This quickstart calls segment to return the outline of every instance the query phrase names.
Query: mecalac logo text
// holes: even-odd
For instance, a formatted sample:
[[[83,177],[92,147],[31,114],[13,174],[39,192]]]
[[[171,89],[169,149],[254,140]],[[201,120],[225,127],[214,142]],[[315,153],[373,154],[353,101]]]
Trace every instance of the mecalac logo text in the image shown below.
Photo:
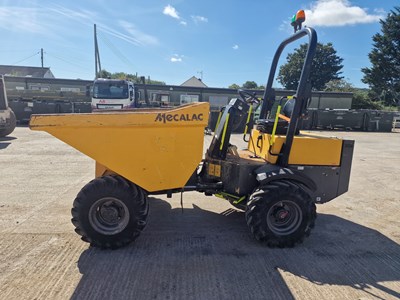
[[[173,114],[159,113],[156,117],[155,122],[161,122],[165,123],[170,122],[178,122],[182,121],[187,122],[199,121],[203,121],[203,114]]]

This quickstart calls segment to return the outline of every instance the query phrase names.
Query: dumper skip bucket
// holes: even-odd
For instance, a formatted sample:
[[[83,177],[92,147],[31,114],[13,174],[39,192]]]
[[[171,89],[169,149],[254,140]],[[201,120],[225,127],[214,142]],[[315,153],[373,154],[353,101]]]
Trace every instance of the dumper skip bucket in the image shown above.
[[[128,179],[149,192],[153,192],[183,187],[195,170],[202,158],[204,134],[204,128],[208,125],[209,103],[195,103],[173,109],[160,109],[100,112],[85,114],[32,115],[29,127],[33,130],[45,131],[80,151],[108,169]]]

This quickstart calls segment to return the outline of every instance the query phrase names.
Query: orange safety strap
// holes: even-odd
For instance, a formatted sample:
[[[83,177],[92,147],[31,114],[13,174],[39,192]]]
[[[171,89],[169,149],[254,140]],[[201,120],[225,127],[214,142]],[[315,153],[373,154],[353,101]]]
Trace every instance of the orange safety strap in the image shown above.
[[[289,122],[290,122],[290,118],[284,115],[280,114],[279,115],[280,118]]]

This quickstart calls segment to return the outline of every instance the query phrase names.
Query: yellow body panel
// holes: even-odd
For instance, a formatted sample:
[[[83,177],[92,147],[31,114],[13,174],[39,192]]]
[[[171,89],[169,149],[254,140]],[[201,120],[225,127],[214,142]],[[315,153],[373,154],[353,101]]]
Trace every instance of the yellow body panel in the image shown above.
[[[342,149],[342,140],[337,138],[332,138],[309,134],[302,134],[294,137],[292,147],[289,158],[289,164],[296,165],[313,165],[336,166],[340,166],[340,162]],[[253,129],[251,138],[248,144],[248,150],[254,152],[272,164],[276,163],[278,157],[269,153],[277,154],[281,152],[282,146],[286,139],[286,136],[282,135],[276,135],[274,144],[273,144],[269,152],[271,135],[265,133],[261,133],[257,130]]]
[[[202,158],[204,130],[208,123],[209,103],[195,103],[173,109],[137,110],[132,111],[102,112],[87,114],[44,115],[32,115],[30,125],[31,130],[41,130],[49,133],[80,151],[95,160],[106,168],[121,175],[150,192],[183,187],[198,165]]]

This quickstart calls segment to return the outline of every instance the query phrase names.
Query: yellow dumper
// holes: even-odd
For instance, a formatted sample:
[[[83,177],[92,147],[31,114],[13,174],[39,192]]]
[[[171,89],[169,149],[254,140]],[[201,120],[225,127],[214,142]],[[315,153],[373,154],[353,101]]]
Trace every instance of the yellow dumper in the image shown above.
[[[317,37],[313,28],[305,28],[281,43],[274,58],[261,105],[261,118],[251,133],[247,149],[241,150],[230,144],[230,135],[237,120],[246,116],[259,101],[253,94],[246,91],[239,91],[239,98],[231,100],[225,109],[213,137],[211,144],[202,160],[204,129],[208,125],[209,103],[195,103],[173,109],[159,109],[97,112],[89,114],[49,115],[32,115],[30,123],[31,130],[44,130],[96,160],[96,178],[83,187],[75,199],[72,210],[72,222],[82,239],[100,248],[119,248],[135,240],[146,225],[148,212],[148,194],[170,194],[190,190],[227,199],[234,206],[245,211],[246,222],[253,236],[269,246],[290,247],[303,241],[313,228],[316,216],[316,203],[325,203],[346,192],[349,182],[354,141],[299,134],[298,121],[306,114],[310,69],[317,43]],[[308,49],[296,94],[283,109],[283,120],[279,120],[280,104],[275,118],[271,119],[275,98],[272,86],[279,57],[285,46],[304,36],[309,36]]]

